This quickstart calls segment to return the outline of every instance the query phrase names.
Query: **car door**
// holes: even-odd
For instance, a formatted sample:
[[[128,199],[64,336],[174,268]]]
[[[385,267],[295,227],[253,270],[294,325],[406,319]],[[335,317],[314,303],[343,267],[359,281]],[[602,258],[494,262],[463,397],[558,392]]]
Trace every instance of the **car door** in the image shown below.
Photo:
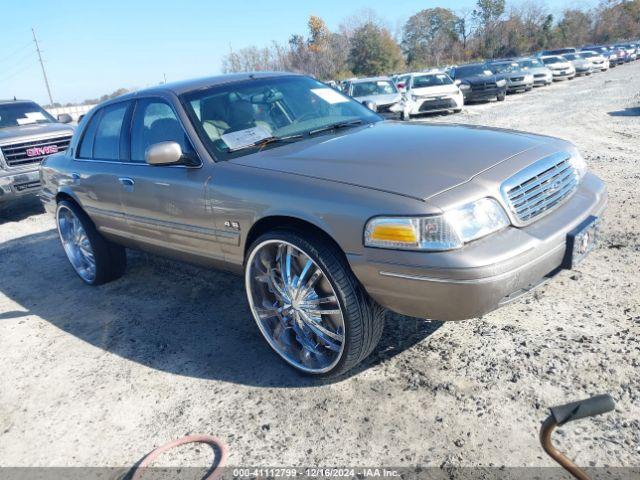
[[[206,258],[213,259],[223,259],[217,239],[214,216],[208,202],[207,189],[212,177],[212,166],[200,163],[197,167],[182,165],[148,165],[145,160],[145,152],[152,145],[163,142],[178,142],[184,153],[192,157],[197,155],[171,103],[163,98],[151,97],[137,100],[132,115],[130,133],[130,156],[122,190],[122,199],[130,235],[141,247],[193,261]]]
[[[122,133],[133,105],[130,100],[108,105],[96,111],[88,121],[72,164],[70,188],[84,209],[92,219],[98,230],[108,237],[128,238],[127,227],[122,203],[120,179],[125,171],[122,161],[126,156],[127,147],[123,140]]]

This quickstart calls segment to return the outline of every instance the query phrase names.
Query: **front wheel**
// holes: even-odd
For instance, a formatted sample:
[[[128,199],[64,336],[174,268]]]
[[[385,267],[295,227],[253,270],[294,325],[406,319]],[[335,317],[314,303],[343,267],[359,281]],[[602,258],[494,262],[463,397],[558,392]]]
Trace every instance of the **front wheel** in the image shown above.
[[[505,100],[506,96],[506,92],[504,92],[497,95],[497,101],[499,101],[500,102]]]
[[[363,291],[339,249],[317,235],[291,230],[277,230],[260,236],[251,246],[245,264],[245,288],[252,314],[264,338],[278,355],[297,370],[315,376],[336,376],[348,371],[368,356],[377,344],[382,334],[385,312]]]
[[[71,265],[79,277],[86,283],[92,285],[99,285],[118,278],[123,274],[126,267],[126,252],[124,248],[108,241],[99,233],[91,220],[87,215],[76,203],[64,200],[58,203],[56,214],[56,220],[60,241]]]

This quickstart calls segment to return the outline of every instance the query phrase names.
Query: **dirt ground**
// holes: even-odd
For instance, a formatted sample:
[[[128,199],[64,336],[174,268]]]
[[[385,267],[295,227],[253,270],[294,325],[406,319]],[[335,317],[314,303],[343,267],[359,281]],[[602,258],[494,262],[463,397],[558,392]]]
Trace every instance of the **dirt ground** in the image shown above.
[[[216,434],[230,446],[230,465],[275,466],[503,466],[552,466],[538,445],[538,430],[549,406],[609,391],[617,401],[616,412],[570,425],[558,433],[559,444],[581,465],[640,466],[640,232],[640,61],[607,72],[508,97],[506,102],[468,106],[462,114],[419,119],[506,127],[562,137],[578,144],[592,170],[607,182],[610,196],[601,245],[576,271],[566,271],[529,297],[477,320],[449,323],[390,316],[381,345],[364,365],[343,380],[325,383],[302,378],[280,361],[261,338],[247,308],[241,278],[132,252],[126,277],[97,289],[85,286],[73,273],[57,240],[52,219],[44,214],[37,201],[25,201],[2,210],[0,220],[0,466],[129,466],[154,447],[191,432]],[[211,452],[184,448],[163,461],[167,464],[206,465]]]

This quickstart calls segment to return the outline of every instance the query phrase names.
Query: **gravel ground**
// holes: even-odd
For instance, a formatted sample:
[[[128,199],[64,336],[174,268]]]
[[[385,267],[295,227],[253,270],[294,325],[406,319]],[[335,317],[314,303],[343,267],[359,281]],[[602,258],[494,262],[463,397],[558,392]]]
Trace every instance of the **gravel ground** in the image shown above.
[[[57,241],[53,220],[32,200],[2,210],[0,225],[0,466],[129,466],[155,446],[191,432],[216,434],[230,446],[230,465],[289,466],[319,465],[468,466],[552,466],[538,445],[537,432],[549,406],[609,391],[619,403],[616,412],[559,430],[559,445],[583,466],[640,466],[640,197],[637,192],[640,176],[640,61],[604,73],[509,97],[506,102],[470,106],[460,115],[428,117],[420,120],[468,123],[513,128],[563,137],[577,144],[593,170],[607,182],[610,194],[602,244],[576,271],[566,271],[531,296],[480,319],[449,323],[390,316],[382,343],[366,364],[344,379],[324,384],[298,376],[276,358],[258,334],[245,302],[241,278],[132,252],[126,277],[97,289],[84,286],[71,270]],[[164,460],[165,464],[205,465],[212,452],[184,448]]]

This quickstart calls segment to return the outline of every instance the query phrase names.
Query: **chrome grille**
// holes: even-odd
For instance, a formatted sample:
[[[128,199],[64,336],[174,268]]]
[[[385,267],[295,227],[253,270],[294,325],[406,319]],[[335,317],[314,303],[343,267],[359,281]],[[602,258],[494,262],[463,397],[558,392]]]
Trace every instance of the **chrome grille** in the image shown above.
[[[43,139],[34,139],[27,141],[0,146],[3,155],[6,163],[9,168],[17,168],[34,164],[38,164],[47,156],[51,154],[64,151],[69,147],[71,136],[62,136]]]
[[[537,163],[513,177],[504,190],[506,194],[506,199],[512,212],[521,223],[527,223],[558,205],[576,190],[579,182],[579,175],[572,163],[567,153],[559,155],[554,155]]]

